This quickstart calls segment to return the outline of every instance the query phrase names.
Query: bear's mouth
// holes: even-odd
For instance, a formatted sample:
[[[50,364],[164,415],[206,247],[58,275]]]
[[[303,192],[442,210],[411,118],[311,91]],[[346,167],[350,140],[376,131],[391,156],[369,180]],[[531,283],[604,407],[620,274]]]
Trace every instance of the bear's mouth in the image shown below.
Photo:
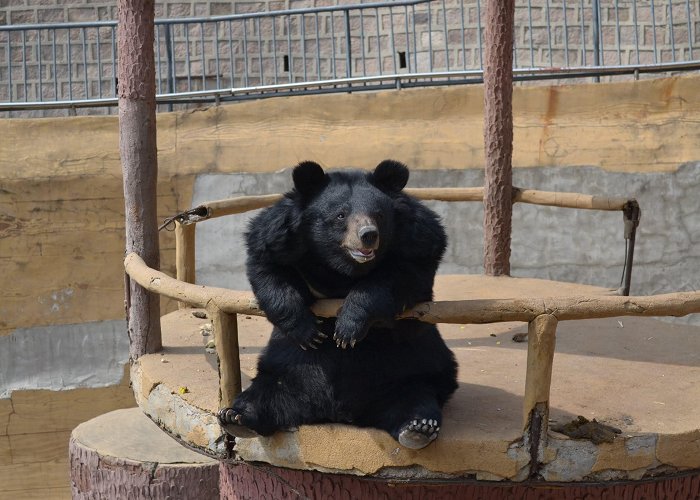
[[[346,247],[346,249],[349,254],[356,262],[361,263],[365,263],[374,259],[375,257],[375,250],[370,248],[369,249],[361,248],[350,248]]]

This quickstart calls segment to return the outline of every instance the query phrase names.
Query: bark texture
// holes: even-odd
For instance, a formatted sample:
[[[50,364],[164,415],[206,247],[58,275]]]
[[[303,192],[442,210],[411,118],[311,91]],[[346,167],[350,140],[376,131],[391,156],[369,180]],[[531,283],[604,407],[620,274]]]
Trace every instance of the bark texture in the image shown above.
[[[514,9],[514,0],[488,0],[486,7],[484,87],[484,130],[485,152],[484,233],[484,272],[488,275],[510,275],[511,218],[512,214],[512,152],[513,130],[512,107],[512,60]]]
[[[119,0],[118,45],[118,91],[119,103],[120,147],[125,201],[126,233],[126,253],[136,252],[153,269],[159,269],[159,254],[156,201],[157,168],[154,45],[154,0]],[[161,348],[159,295],[148,292],[132,280],[126,279],[126,305],[131,359],[136,359],[143,354],[155,352]]]
[[[354,476],[276,468],[263,465],[233,464],[221,462],[220,471],[221,500],[256,500],[270,497],[278,500],[305,498],[317,500],[355,498],[366,500],[399,498],[404,499],[476,499],[503,500],[516,498],[526,500],[563,499],[626,499],[661,498],[672,500],[697,498],[700,493],[700,472],[671,478],[659,478],[630,482],[588,484],[574,483],[544,484],[540,482],[522,483],[511,483],[464,481],[428,483],[367,479]]]

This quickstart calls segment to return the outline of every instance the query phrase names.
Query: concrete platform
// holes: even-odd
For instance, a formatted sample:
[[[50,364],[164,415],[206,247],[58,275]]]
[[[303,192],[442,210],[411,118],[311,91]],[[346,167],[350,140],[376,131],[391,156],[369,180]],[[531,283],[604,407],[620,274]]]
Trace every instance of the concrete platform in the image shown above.
[[[700,328],[674,325],[647,318],[626,317],[559,322],[551,397],[551,425],[563,424],[582,416],[621,429],[613,442],[596,444],[589,439],[573,439],[551,430],[540,476],[547,481],[587,481],[636,479],[700,468]],[[234,448],[240,458],[289,468],[396,478],[465,477],[484,480],[525,480],[529,473],[529,453],[522,441],[523,405],[527,344],[512,342],[512,335],[528,331],[525,323],[502,323],[485,325],[440,325],[440,331],[459,360],[459,388],[445,409],[442,430],[437,441],[419,452],[400,447],[387,433],[341,425],[302,426],[298,432],[279,433],[269,438],[238,439]],[[164,351],[143,357],[131,368],[136,398],[141,408],[170,433],[210,454],[221,456],[225,453],[222,433],[214,416],[217,409],[218,384],[216,355],[204,349],[211,336],[203,336],[200,327],[209,321],[194,317],[191,310],[181,310],[162,317]],[[609,289],[543,280],[474,276],[438,276],[435,299],[542,297],[607,294]],[[256,359],[267,340],[272,327],[261,317],[238,317],[244,389],[254,374]]]

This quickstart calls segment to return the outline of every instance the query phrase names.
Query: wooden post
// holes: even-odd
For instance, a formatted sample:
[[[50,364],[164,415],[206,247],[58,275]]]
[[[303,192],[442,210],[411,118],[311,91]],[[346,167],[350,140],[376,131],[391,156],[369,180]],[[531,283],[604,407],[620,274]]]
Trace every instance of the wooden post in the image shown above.
[[[218,358],[220,387],[219,394],[219,408],[231,407],[235,398],[241,391],[241,379],[237,319],[237,315],[224,312],[215,305],[211,305],[206,309],[213,324],[214,338]]]
[[[176,252],[176,276],[178,280],[194,284],[196,279],[195,260],[195,232],[196,224],[182,224],[176,221],[175,226]],[[192,307],[185,302],[178,302],[180,309]]]
[[[542,314],[530,321],[528,327],[528,347],[526,376],[524,400],[524,430],[527,435],[530,447],[531,463],[531,476],[535,473],[543,458],[543,453],[547,439],[550,391],[556,332],[558,321],[555,316],[548,314]]]
[[[484,82],[484,132],[486,165],[485,171],[484,216],[484,272],[488,275],[510,275],[510,257],[512,198],[512,150],[513,132],[512,109],[512,64],[514,9],[514,0],[487,0],[486,5]]]
[[[124,183],[126,231],[126,253],[134,252],[141,256],[147,265],[155,269],[159,269],[159,252],[156,205],[157,165],[155,100],[154,25],[154,0],[118,0],[118,79],[120,150]],[[127,299],[127,318],[130,341],[130,356],[133,361],[144,354],[158,351],[162,347],[160,325],[160,302],[158,294],[150,294],[133,281],[128,280]]]

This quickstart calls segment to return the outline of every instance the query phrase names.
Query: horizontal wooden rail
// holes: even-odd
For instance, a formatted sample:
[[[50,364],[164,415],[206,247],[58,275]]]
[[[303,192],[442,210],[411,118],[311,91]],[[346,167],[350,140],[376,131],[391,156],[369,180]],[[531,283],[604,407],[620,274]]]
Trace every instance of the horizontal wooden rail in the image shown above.
[[[577,193],[565,193],[533,190],[513,187],[513,202],[570,208],[614,211],[623,210],[630,199],[619,197],[594,196]],[[282,193],[256,196],[244,196],[204,203],[192,210],[198,214],[207,214],[181,221],[186,224],[208,219],[241,213],[265,207],[273,204],[282,198]],[[483,201],[484,187],[469,187],[467,188],[406,188],[403,192],[422,200],[446,201],[450,202],[463,201],[468,202]]]
[[[445,301],[424,302],[405,312],[399,317],[417,319],[429,323],[478,324],[515,321],[528,322],[543,314],[554,316],[558,321],[623,316],[683,316],[693,313],[700,313],[700,291],[663,294],[652,296],[586,296]],[[252,293],[187,283],[175,279],[147,266],[138,255],[131,253],[125,258],[125,268],[130,277],[148,290],[191,305],[205,308],[214,305],[224,312],[231,313],[264,316]],[[313,313],[324,318],[336,316],[343,300],[325,299],[316,302],[312,307]]]

